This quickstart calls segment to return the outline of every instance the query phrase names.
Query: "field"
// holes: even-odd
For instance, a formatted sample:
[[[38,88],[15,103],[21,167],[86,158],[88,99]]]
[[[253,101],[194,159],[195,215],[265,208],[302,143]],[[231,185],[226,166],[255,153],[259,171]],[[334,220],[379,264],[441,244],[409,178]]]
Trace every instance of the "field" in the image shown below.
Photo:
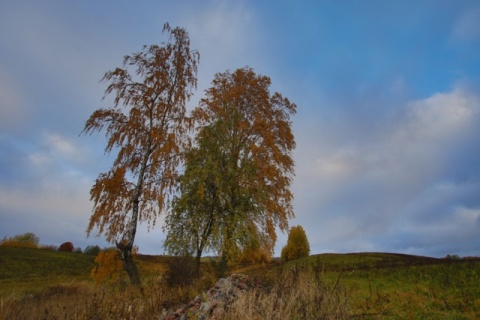
[[[480,259],[442,259],[383,253],[357,253],[353,254],[321,254],[283,264],[275,261],[267,265],[235,265],[230,272],[241,271],[264,283],[264,289],[247,294],[238,299],[229,309],[226,319],[474,319],[480,318]],[[214,262],[206,259],[202,264],[202,278],[182,285],[166,281],[165,274],[170,266],[175,266],[177,275],[182,279],[182,264],[176,263],[175,258],[139,255],[137,259],[143,282],[143,292],[128,286],[125,278],[115,283],[96,285],[89,276],[94,263],[94,257],[80,254],[55,252],[50,250],[10,248],[0,247],[0,319],[162,319],[169,311],[187,302],[196,295],[208,289],[217,279]]]

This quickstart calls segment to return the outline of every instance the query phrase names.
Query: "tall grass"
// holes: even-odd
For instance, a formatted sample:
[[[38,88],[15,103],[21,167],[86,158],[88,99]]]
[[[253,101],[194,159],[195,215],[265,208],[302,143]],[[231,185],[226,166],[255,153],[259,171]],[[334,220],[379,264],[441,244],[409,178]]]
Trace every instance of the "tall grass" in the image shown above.
[[[329,285],[324,282],[318,269],[312,268],[306,268],[300,269],[294,266],[289,268],[280,268],[274,281],[264,290],[254,290],[240,296],[229,309],[225,319],[233,320],[248,319],[261,320],[266,319],[270,320],[291,319],[316,319],[335,320],[350,319],[350,315],[348,299],[348,292],[341,282],[341,275],[333,285]]]
[[[457,319],[480,319],[480,260],[450,260],[387,254],[354,254],[350,255],[322,255],[283,264],[275,263],[257,268],[253,266],[241,266],[245,271],[264,285],[240,295],[234,303],[225,307],[224,319]],[[143,276],[143,292],[129,286],[127,276],[115,283],[96,285],[88,276],[93,264],[93,257],[35,249],[0,248],[0,319],[148,319],[164,320],[167,315],[211,287],[217,279],[216,266],[210,261],[202,263],[202,278],[183,281],[189,277],[181,269],[175,266],[178,261],[171,257],[151,256],[139,256],[138,264]]]
[[[127,288],[120,290],[112,290],[105,288],[98,288],[87,285],[73,285],[67,286],[57,285],[35,294],[29,294],[18,297],[12,296],[2,301],[0,308],[1,319],[16,319],[21,320],[34,319],[99,319],[153,319],[161,313],[164,307],[160,302],[170,293],[161,287],[153,286],[143,296],[137,289]]]

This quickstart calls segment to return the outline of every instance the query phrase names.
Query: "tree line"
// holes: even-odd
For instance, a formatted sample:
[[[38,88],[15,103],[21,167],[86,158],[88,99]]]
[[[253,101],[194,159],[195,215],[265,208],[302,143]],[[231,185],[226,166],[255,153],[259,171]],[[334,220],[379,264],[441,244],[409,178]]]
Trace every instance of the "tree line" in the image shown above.
[[[26,232],[28,233],[18,234],[12,237],[4,237],[3,240],[0,240],[0,247],[28,248],[35,248],[48,249],[56,251],[65,252],[81,253],[89,255],[97,255],[101,250],[98,245],[89,245],[83,250],[79,247],[75,247],[72,242],[68,241],[63,243],[59,246],[53,245],[40,245],[39,243],[40,239],[35,233],[31,232]]]
[[[113,95],[113,106],[96,109],[86,122],[82,132],[88,134],[103,130],[107,139],[105,153],[117,153],[109,171],[99,174],[90,191],[94,209],[87,228],[88,235],[94,231],[116,246],[132,284],[140,286],[140,277],[132,255],[138,223],[144,223],[153,229],[161,213],[166,214],[163,229],[166,234],[165,248],[170,254],[195,257],[198,268],[202,254],[207,251],[217,251],[223,264],[227,264],[241,256],[271,256],[277,239],[276,230],[287,231],[289,219],[294,217],[290,187],[294,173],[293,151],[295,147],[291,118],[296,112],[296,105],[279,93],[270,91],[271,78],[256,74],[250,66],[215,74],[210,87],[193,111],[187,114],[186,105],[197,87],[197,74],[200,54],[191,48],[188,34],[185,29],[165,24],[163,31],[167,39],[162,45],[144,46],[141,51],[125,56],[121,67],[106,72],[102,80],[108,83],[104,96]]]

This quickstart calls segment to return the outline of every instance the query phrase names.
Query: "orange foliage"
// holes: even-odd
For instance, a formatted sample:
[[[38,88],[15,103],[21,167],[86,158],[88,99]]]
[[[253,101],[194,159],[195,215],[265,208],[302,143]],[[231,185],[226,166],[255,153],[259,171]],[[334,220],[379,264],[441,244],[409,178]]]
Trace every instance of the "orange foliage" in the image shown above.
[[[65,252],[73,252],[74,248],[74,244],[73,246],[72,242],[64,242],[66,243],[62,243],[59,248],[58,251]]]
[[[288,238],[287,245],[283,248],[281,253],[281,257],[283,261],[288,261],[293,260],[304,257],[308,257],[310,253],[310,246],[305,232],[302,226],[298,225],[291,228]]]
[[[17,235],[16,236],[9,238],[5,237],[1,242],[0,240],[0,246],[7,247],[28,248],[38,248],[38,246],[39,238],[33,233],[27,233],[23,234]]]
[[[269,77],[256,74],[249,66],[232,72],[228,71],[216,74],[211,88],[206,91],[206,97],[202,99],[199,106],[193,111],[192,116],[200,125],[199,136],[209,142],[206,147],[219,149],[215,160],[217,170],[221,178],[218,183],[218,193],[221,200],[221,211],[224,219],[218,223],[225,229],[220,232],[223,236],[222,252],[228,254],[233,253],[253,239],[269,238],[273,245],[276,240],[276,227],[283,231],[288,230],[288,219],[294,217],[292,202],[293,198],[290,188],[294,167],[292,152],[295,147],[295,142],[291,127],[290,117],[296,113],[296,105],[278,93],[271,94],[269,89],[271,82]]]
[[[162,46],[154,45],[144,46],[142,51],[124,56],[123,67],[106,72],[102,80],[109,83],[104,95],[114,94],[113,107],[95,110],[86,122],[83,130],[86,134],[104,130],[107,140],[106,153],[119,150],[111,169],[105,173],[100,173],[90,191],[91,199],[94,204],[93,212],[87,230],[88,235],[94,229],[98,229],[98,234],[104,234],[109,242],[122,243],[124,253],[121,258],[129,257],[134,243],[138,222],[145,222],[149,228],[154,226],[157,218],[165,208],[169,195],[175,186],[182,155],[180,151],[186,143],[188,126],[186,115],[186,103],[191,96],[197,82],[196,76],[199,53],[189,49],[190,43],[187,31],[181,28],[172,28],[165,23],[163,31],[167,33],[168,39]],[[124,261],[133,284],[140,285],[138,272],[131,258]]]
[[[100,251],[95,260],[95,266],[91,271],[90,275],[97,284],[108,283],[113,283],[117,282],[120,278],[123,271],[123,267],[119,252],[118,250],[112,249]]]
[[[257,263],[266,263],[271,261],[272,257],[272,251],[267,248],[256,247],[250,246],[241,251],[239,255],[238,259],[240,262]]]

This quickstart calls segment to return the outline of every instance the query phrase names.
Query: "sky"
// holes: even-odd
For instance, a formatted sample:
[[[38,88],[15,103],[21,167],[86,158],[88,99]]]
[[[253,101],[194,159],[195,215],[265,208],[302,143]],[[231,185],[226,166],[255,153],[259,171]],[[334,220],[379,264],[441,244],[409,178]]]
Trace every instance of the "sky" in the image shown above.
[[[160,44],[166,40],[161,33],[164,23],[185,28],[189,34],[192,48],[200,52],[197,92],[188,103],[189,110],[195,107],[217,73],[249,66],[257,73],[271,77],[271,92],[279,92],[298,106],[292,124],[297,146],[293,154],[296,174],[292,184],[295,218],[290,221],[290,226],[301,225],[305,230],[313,253],[391,252],[440,257],[452,254],[463,256],[480,256],[480,2],[467,0],[383,1],[262,1],[248,0],[110,1],[0,0],[0,238],[34,232],[44,245],[58,245],[68,240],[81,249],[89,245],[109,246],[102,236],[85,235],[92,208],[89,191],[98,174],[108,170],[116,156],[104,154],[105,134],[80,135],[86,120],[98,108],[111,106],[109,99],[102,100],[107,84],[100,81],[105,72],[121,66],[123,56],[141,50],[143,45]],[[141,254],[163,254],[162,219],[152,230],[141,224],[136,240]],[[287,235],[279,232],[275,255],[286,245]]]

